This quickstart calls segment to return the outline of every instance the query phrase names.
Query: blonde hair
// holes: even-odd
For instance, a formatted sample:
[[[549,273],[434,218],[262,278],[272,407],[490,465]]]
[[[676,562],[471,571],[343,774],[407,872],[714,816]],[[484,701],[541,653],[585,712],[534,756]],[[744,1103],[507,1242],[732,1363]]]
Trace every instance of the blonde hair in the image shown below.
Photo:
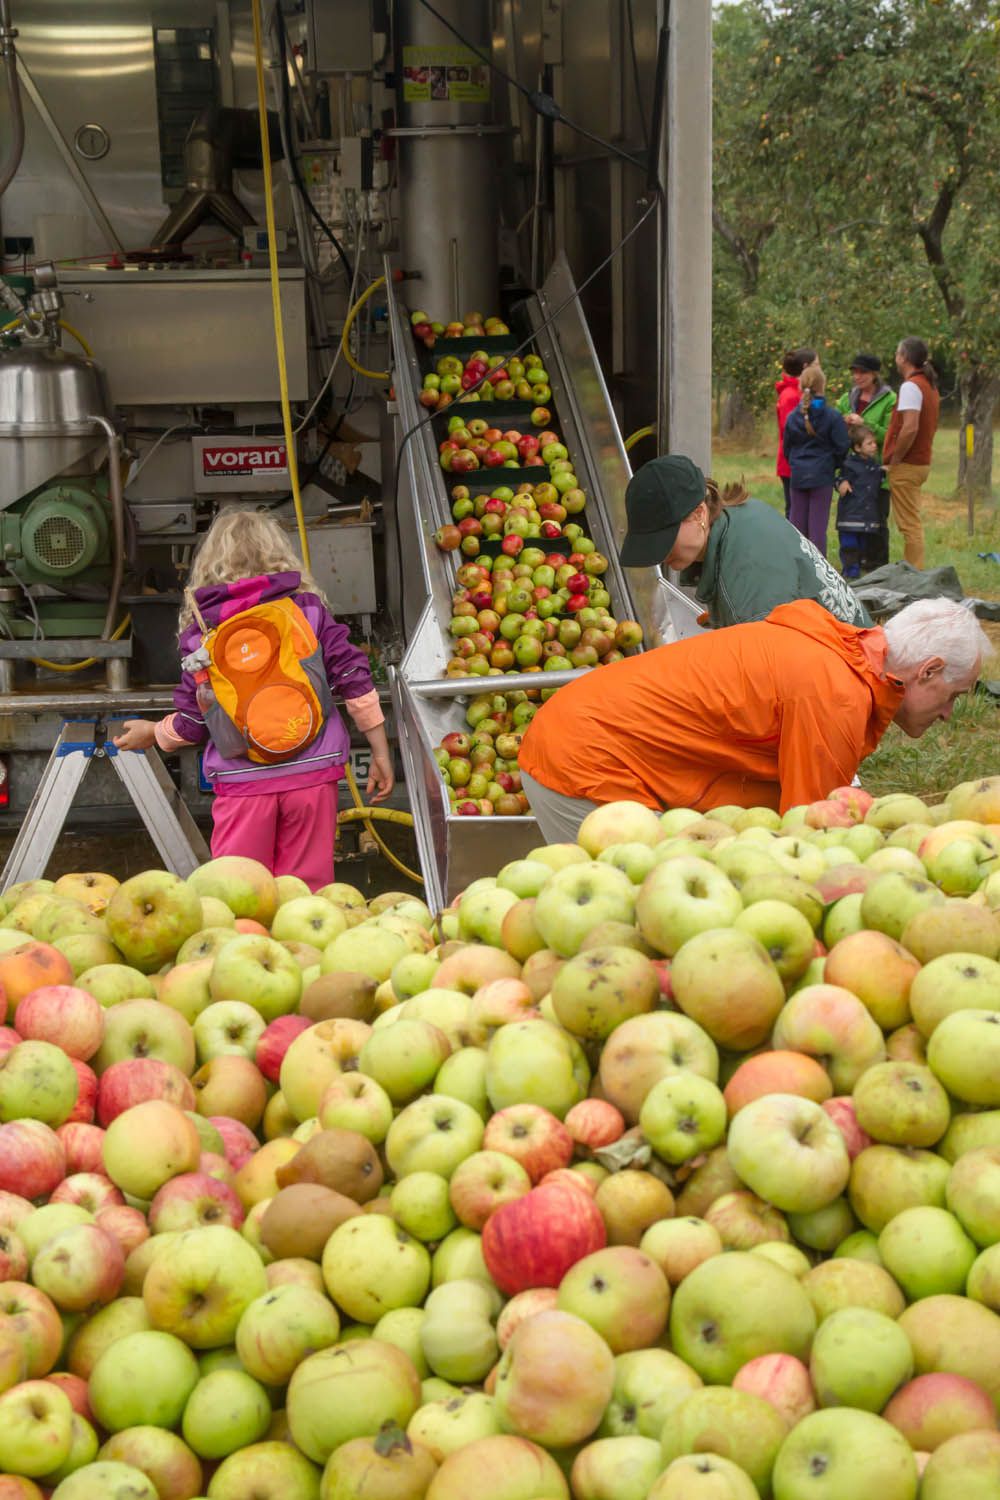
[[[277,521],[261,512],[237,509],[226,509],[218,514],[201,541],[194,558],[187,586],[191,591],[211,585],[232,583],[243,579],[282,572],[299,573],[303,590],[322,596],[322,592],[294,549],[286,531]],[[195,618],[186,599],[179,613],[179,632],[188,628]]]

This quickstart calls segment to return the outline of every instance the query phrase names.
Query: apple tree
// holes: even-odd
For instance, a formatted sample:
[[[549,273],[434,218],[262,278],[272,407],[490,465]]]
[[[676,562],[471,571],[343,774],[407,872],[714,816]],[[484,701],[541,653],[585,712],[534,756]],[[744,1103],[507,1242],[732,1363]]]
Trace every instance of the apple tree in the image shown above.
[[[961,399],[962,419],[974,426],[975,451],[967,477],[963,450],[958,479],[985,493],[991,488],[993,416],[1000,396],[1000,283],[996,275],[1000,238],[995,189],[1000,158],[1000,4],[995,0],[874,0],[860,7],[851,0],[745,0],[746,24],[760,29],[748,66],[753,108],[746,111],[739,147],[745,154],[744,171],[762,184],[765,204],[777,194],[802,227],[813,225],[813,261],[835,261],[853,249],[865,263],[853,285],[864,288],[863,303],[879,309],[875,327],[891,316],[898,336],[915,331],[935,345],[933,318],[911,327],[893,298],[894,271],[918,250],[937,296]],[[809,262],[799,260],[802,287],[808,285]],[[857,329],[874,326],[858,318]]]

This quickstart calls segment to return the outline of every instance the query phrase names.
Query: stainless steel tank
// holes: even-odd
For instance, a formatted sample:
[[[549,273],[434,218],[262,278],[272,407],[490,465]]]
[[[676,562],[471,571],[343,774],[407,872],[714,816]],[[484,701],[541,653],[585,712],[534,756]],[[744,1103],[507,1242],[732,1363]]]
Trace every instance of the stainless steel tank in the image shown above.
[[[0,356],[0,510],[5,508],[81,460],[96,447],[105,445],[105,434],[98,422],[110,420],[112,410],[105,374],[96,362],[67,352],[46,342],[27,343]]]
[[[474,309],[487,315],[498,310],[498,135],[491,98],[497,82],[485,63],[470,52],[416,0],[396,0],[399,127],[398,132],[402,259],[407,269],[420,271],[420,279],[406,284],[409,309],[421,308],[444,323]],[[491,54],[490,6],[483,0],[436,0],[436,8],[487,57]]]

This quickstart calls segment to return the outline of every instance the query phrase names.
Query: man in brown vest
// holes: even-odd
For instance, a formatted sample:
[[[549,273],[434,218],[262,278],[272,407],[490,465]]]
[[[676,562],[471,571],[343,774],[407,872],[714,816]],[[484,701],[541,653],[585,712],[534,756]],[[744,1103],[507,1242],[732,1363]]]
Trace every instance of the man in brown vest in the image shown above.
[[[903,381],[897,403],[892,413],[883,449],[883,460],[888,474],[893,518],[904,537],[904,560],[920,570],[924,565],[924,537],[920,505],[920,490],[930,471],[933,439],[938,423],[940,401],[936,373],[929,361],[927,345],[918,337],[910,336],[900,340],[894,360]]]

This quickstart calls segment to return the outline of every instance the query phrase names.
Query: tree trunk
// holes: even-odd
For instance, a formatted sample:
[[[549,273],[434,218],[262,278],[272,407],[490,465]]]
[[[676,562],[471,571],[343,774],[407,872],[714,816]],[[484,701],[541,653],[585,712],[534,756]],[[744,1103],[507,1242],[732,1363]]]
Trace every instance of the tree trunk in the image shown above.
[[[959,377],[962,417],[962,427],[960,432],[958,482],[959,488],[964,494],[968,485],[976,498],[990,498],[992,493],[993,427],[994,412],[1000,396],[1000,376],[977,367]],[[972,460],[967,459],[965,433],[966,425],[972,425],[974,434],[974,448]]]
[[[727,439],[742,439],[749,441],[753,439],[755,427],[754,415],[744,393],[737,390],[726,391],[722,404],[719,422],[719,437]]]

